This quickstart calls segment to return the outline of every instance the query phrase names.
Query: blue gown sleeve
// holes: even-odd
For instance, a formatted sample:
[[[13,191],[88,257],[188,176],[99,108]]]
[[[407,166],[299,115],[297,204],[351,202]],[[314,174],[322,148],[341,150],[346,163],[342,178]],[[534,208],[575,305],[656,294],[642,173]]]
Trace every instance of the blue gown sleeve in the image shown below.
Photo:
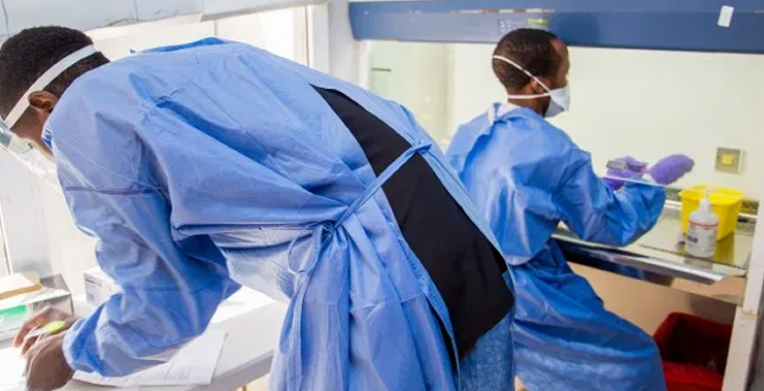
[[[222,255],[205,234],[182,239],[173,237],[171,217],[173,210],[162,167],[136,131],[145,123],[144,105],[131,101],[130,91],[116,88],[113,83],[103,83],[98,79],[81,78],[67,92],[68,96],[60,101],[48,122],[59,178],[76,225],[86,233],[97,238],[96,257],[100,266],[122,289],[88,317],[80,320],[68,331],[64,341],[64,356],[73,369],[110,376],[121,376],[167,361],[179,347],[204,331],[220,302],[238,289],[238,285],[230,279]]]
[[[204,331],[220,302],[238,288],[217,265],[188,258],[176,246],[170,235],[169,205],[157,191],[146,189],[118,192],[69,187],[66,193],[78,226],[96,236],[100,240],[96,251],[99,264],[122,288],[122,292],[114,295],[90,316],[77,322],[66,336],[64,350],[67,361],[74,370],[96,372],[106,376],[122,376],[167,361],[176,350],[186,342]]]
[[[612,246],[625,246],[636,240],[654,226],[661,214],[665,200],[665,190],[658,187],[635,184],[628,184],[620,191],[614,191],[609,187],[594,173],[590,155],[577,148],[572,148],[567,156],[561,182],[553,197],[560,219],[575,233],[584,240]]]

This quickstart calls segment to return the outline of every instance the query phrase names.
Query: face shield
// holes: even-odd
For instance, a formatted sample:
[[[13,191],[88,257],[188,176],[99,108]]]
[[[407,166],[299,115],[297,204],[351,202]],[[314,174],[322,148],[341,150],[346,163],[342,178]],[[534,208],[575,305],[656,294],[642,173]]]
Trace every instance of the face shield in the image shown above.
[[[22,139],[13,132],[13,128],[24,113],[29,107],[29,98],[32,93],[43,90],[54,80],[71,66],[97,52],[94,46],[90,45],[76,51],[60,60],[39,77],[20,98],[6,117],[0,119],[0,147],[23,164],[30,170],[54,187],[57,191],[61,192],[54,162],[38,151],[34,151],[32,145]]]

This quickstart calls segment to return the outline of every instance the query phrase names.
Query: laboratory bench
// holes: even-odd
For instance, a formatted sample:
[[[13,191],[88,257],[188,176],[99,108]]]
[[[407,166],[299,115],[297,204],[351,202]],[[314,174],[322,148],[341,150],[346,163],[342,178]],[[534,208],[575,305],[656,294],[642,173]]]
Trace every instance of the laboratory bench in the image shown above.
[[[716,253],[712,259],[696,258],[685,253],[681,227],[680,206],[676,203],[669,201],[654,228],[632,244],[625,247],[613,247],[587,242],[580,239],[563,225],[558,228],[554,236],[569,261],[637,279],[724,301],[738,305],[742,303],[754,240],[756,217],[752,215],[741,215],[736,231],[717,243]]]
[[[209,325],[210,330],[224,330],[227,334],[212,382],[208,385],[155,387],[129,386],[122,388],[115,388],[90,384],[75,380],[70,381],[61,391],[227,391],[236,390],[268,374],[281,332],[284,317],[287,310],[286,304],[273,301],[264,295],[246,288],[243,288],[219,306]],[[83,294],[73,299],[75,314],[80,318],[88,315],[96,309],[86,302]],[[21,359],[10,345],[10,341],[0,342],[0,368],[7,364],[2,361],[13,357],[14,363]],[[3,378],[0,382],[0,390],[7,391],[23,390],[23,381],[20,377],[15,385],[12,380]]]

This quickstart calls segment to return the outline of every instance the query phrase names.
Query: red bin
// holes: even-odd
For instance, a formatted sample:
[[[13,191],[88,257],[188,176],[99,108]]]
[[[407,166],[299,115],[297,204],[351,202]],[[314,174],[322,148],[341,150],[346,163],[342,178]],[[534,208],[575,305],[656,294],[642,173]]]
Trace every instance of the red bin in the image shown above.
[[[663,322],[653,336],[660,351],[662,359],[668,391],[721,391],[723,379],[732,332],[732,326],[717,323],[687,314],[673,313]]]

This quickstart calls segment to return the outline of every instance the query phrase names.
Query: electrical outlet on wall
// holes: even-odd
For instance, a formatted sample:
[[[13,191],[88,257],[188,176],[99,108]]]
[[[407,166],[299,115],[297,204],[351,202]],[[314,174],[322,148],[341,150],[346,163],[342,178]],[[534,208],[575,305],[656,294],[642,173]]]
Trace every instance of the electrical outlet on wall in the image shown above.
[[[716,155],[716,162],[715,166],[717,171],[736,174],[740,174],[742,172],[743,164],[743,157],[744,153],[742,149],[724,148],[718,147]]]

